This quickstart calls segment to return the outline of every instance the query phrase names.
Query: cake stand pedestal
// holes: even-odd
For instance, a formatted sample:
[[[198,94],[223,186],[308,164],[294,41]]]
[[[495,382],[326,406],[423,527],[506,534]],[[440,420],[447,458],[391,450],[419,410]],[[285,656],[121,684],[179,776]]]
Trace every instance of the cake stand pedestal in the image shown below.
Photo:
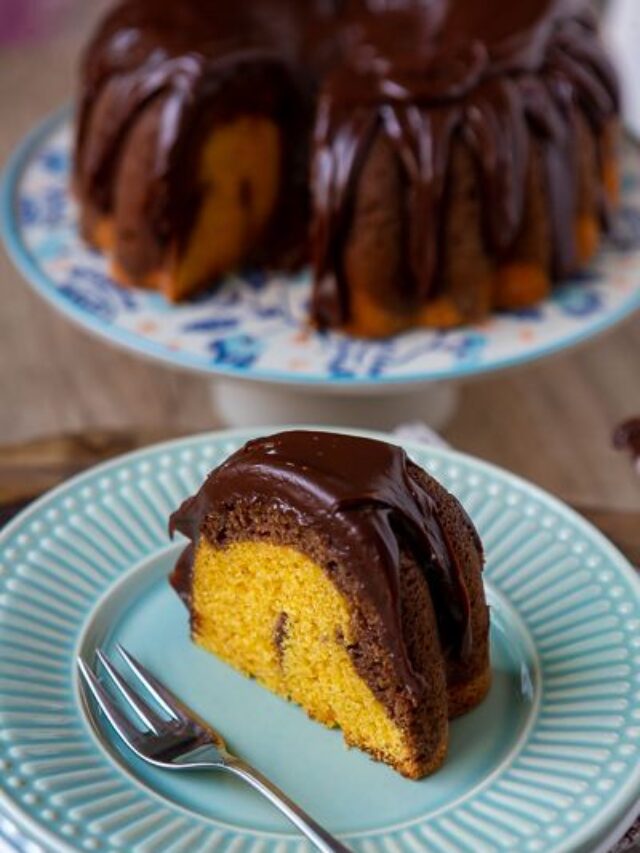
[[[295,424],[364,428],[390,431],[401,421],[421,421],[436,430],[442,429],[452,417],[457,405],[458,391],[454,382],[432,382],[409,390],[400,388],[386,388],[384,394],[358,393],[346,387],[343,393],[330,393],[248,381],[219,380],[210,385],[215,412],[225,425],[236,427],[250,427],[268,424],[276,426]]]

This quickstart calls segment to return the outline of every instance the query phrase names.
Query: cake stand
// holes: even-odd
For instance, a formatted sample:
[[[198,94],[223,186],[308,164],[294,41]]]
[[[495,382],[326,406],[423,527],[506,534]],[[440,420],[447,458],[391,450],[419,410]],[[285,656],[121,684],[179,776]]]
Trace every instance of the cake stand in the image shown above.
[[[110,278],[104,258],[89,248],[78,235],[76,207],[69,191],[72,121],[69,109],[50,117],[21,144],[6,169],[2,187],[0,226],[12,259],[35,290],[63,314],[100,338],[142,356],[210,377],[217,411],[228,424],[246,426],[262,423],[327,423],[388,429],[400,420],[419,419],[439,428],[454,411],[457,382],[540,359],[590,339],[631,314],[640,306],[640,161],[635,150],[625,155],[623,208],[610,243],[587,273],[557,289],[551,299],[531,309],[494,316],[487,322],[448,332],[417,330],[382,341],[366,341],[312,330],[305,320],[311,285],[308,273],[288,277],[250,270],[228,278],[221,286],[183,305],[169,305],[160,294],[121,287]]]

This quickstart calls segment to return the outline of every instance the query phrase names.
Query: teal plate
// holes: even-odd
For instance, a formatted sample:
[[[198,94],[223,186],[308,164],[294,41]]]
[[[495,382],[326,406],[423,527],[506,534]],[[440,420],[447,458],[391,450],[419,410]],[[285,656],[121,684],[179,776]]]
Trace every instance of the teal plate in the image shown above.
[[[345,749],[340,735],[308,720],[304,714],[189,643],[186,612],[165,581],[182,544],[168,541],[167,515],[199,485],[206,472],[247,439],[249,432],[226,432],[183,439],[115,460],[65,484],[24,513],[0,535],[0,757],[4,815],[25,837],[46,850],[102,850],[246,853],[291,853],[310,849],[266,803],[236,780],[219,775],[172,775],[142,765],[117,743],[99,717],[94,724],[81,701],[73,663],[78,653],[91,657],[95,647],[120,641],[223,732],[232,747],[266,773],[353,849],[362,853],[593,850],[627,817],[640,795],[640,583],[625,559],[595,530],[551,496],[505,472],[454,452],[406,443],[407,451],[460,497],[479,528],[487,549],[486,585],[492,610],[493,687],[484,704],[452,725],[450,755],[440,772],[421,782],[408,781],[358,751]]]

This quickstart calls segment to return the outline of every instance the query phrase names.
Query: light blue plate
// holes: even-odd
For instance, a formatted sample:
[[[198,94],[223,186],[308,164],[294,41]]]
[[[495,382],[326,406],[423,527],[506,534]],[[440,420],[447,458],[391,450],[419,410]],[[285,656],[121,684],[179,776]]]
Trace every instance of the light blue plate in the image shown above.
[[[4,811],[9,821],[47,849],[264,853],[291,853],[309,849],[267,804],[237,781],[218,775],[172,775],[144,766],[114,742],[111,732],[100,720],[95,731],[80,700],[73,660],[78,653],[90,657],[96,646],[123,642],[192,706],[220,728],[233,748],[263,770],[356,851],[393,853],[592,850],[626,815],[640,794],[640,582],[624,559],[600,534],[552,497],[497,468],[449,451],[408,444],[407,451],[460,497],[478,526],[487,549],[486,583],[492,611],[493,687],[484,704],[452,725],[450,754],[443,768],[426,781],[410,782],[356,750],[346,751],[340,736],[190,644],[186,612],[166,581],[182,543],[167,540],[168,514],[199,485],[206,472],[246,440],[250,433],[229,432],[200,436],[154,447],[101,466],[57,489],[20,516],[0,536],[0,766]]]
[[[320,334],[307,328],[307,308],[310,292],[310,276],[270,275],[255,271],[229,278],[221,287],[187,304],[169,305],[160,294],[120,287],[109,277],[104,257],[90,250],[77,235],[77,210],[68,192],[72,130],[67,110],[43,123],[20,147],[6,170],[0,208],[0,228],[14,261],[37,292],[71,319],[108,341],[170,364],[208,374],[337,390],[343,388],[382,391],[387,388],[472,375],[527,362],[574,345],[617,323],[640,306],[640,160],[636,150],[627,152],[624,187],[624,206],[612,245],[583,277],[557,289],[553,298],[530,310],[496,316],[484,323],[447,333],[419,330],[384,341],[357,341],[338,334]]]

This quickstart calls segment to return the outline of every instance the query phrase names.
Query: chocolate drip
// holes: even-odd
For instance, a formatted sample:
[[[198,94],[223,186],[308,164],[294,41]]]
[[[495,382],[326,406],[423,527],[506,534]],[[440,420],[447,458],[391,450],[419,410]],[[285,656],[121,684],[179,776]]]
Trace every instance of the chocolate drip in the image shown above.
[[[400,565],[402,551],[412,553],[424,573],[431,592],[445,653],[464,660],[471,651],[470,603],[460,566],[439,522],[436,506],[411,462],[401,448],[378,441],[331,433],[295,431],[251,441],[211,473],[200,490],[171,517],[170,532],[180,531],[191,540],[172,575],[172,585],[189,604],[194,549],[207,517],[228,513],[237,504],[248,505],[266,496],[286,512],[294,513],[299,526],[318,532],[328,544],[345,571],[353,578],[361,594],[367,597],[379,616],[398,676],[418,693],[423,687],[411,664],[404,639],[400,606]]]
[[[162,103],[155,156],[151,172],[144,176],[151,201],[144,226],[150,227],[162,246],[174,239],[179,245],[189,234],[198,207],[200,190],[198,178],[199,147],[216,123],[222,123],[240,114],[265,114],[285,129],[284,138],[289,149],[285,157],[292,173],[299,153],[292,149],[308,123],[303,94],[292,71],[281,58],[265,50],[246,50],[217,58],[214,64],[197,55],[171,57],[110,78],[100,88],[96,102],[86,107],[95,115],[100,110],[109,122],[101,121],[101,133],[85,133],[89,117],[80,117],[75,174],[76,187],[81,197],[90,199],[98,215],[109,215],[113,205],[117,170],[128,133],[143,111],[156,101]],[[298,167],[296,188],[287,183],[287,192],[299,193],[305,176]],[[284,187],[280,205],[288,200]],[[170,193],[165,190],[170,183],[173,189]]]
[[[214,127],[239,115],[266,115],[283,128],[285,175],[273,230],[265,236],[265,244],[277,244],[274,257],[302,242],[307,193],[307,164],[314,79],[300,59],[307,51],[321,63],[326,53],[324,29],[331,15],[312,2],[303,13],[293,0],[272,0],[268,4],[239,1],[227,5],[200,0],[176,3],[171,0],[125,0],[106,19],[86,51],[83,70],[83,89],[77,125],[74,167],[74,187],[83,204],[86,225],[113,214],[117,171],[131,129],[152,103],[162,103],[152,168],[139,178],[148,186],[145,219],[140,225],[161,248],[175,241],[180,245],[189,236],[201,195],[198,172],[200,146]],[[305,39],[306,21],[314,21],[312,51]]]
[[[575,169],[575,112],[579,108],[598,132],[618,110],[616,79],[597,39],[592,18],[584,10],[584,5],[570,0],[483,3],[409,3],[400,11],[358,17],[352,33],[352,50],[327,79],[321,97],[321,110],[315,133],[315,225],[314,262],[318,279],[312,311],[319,326],[341,325],[349,321],[348,287],[340,261],[348,238],[359,171],[371,142],[371,127],[388,138],[404,171],[407,189],[406,252],[409,262],[409,303],[418,306],[439,293],[442,260],[436,224],[447,221],[447,184],[455,145],[462,142],[476,162],[486,216],[483,225],[488,254],[499,262],[508,260],[523,223],[526,179],[532,145],[537,147],[543,159],[552,248],[552,276],[565,278],[579,267],[575,239],[578,193]],[[414,49],[408,48],[409,31],[413,32]],[[600,199],[604,215],[607,200]]]
[[[584,114],[596,131],[600,170],[604,170],[603,128],[619,108],[615,75],[597,39],[594,22],[582,0],[399,0],[392,3],[355,0],[236,0],[226,3],[204,0],[124,0],[107,19],[87,50],[75,157],[75,183],[88,224],[112,214],[118,165],[130,130],[146,108],[161,106],[152,173],[139,176],[145,183],[145,217],[139,224],[151,244],[162,248],[188,237],[202,192],[196,176],[200,144],[216,122],[251,113],[268,114],[285,129],[284,180],[279,211],[264,245],[284,240],[304,252],[309,162],[312,158],[314,208],[311,247],[316,282],[311,313],[320,326],[342,325],[350,320],[349,293],[343,263],[361,171],[378,133],[389,139],[403,173],[403,236],[407,268],[398,296],[409,307],[420,307],[441,289],[444,269],[441,229],[448,220],[449,181],[454,150],[462,143],[475,161],[483,200],[482,232],[489,256],[499,264],[509,259],[523,223],[525,179],[534,147],[542,160],[552,247],[550,273],[557,279],[575,271],[578,265],[574,231],[579,191],[575,170],[576,116]],[[602,191],[599,210],[605,223],[609,207]]]

